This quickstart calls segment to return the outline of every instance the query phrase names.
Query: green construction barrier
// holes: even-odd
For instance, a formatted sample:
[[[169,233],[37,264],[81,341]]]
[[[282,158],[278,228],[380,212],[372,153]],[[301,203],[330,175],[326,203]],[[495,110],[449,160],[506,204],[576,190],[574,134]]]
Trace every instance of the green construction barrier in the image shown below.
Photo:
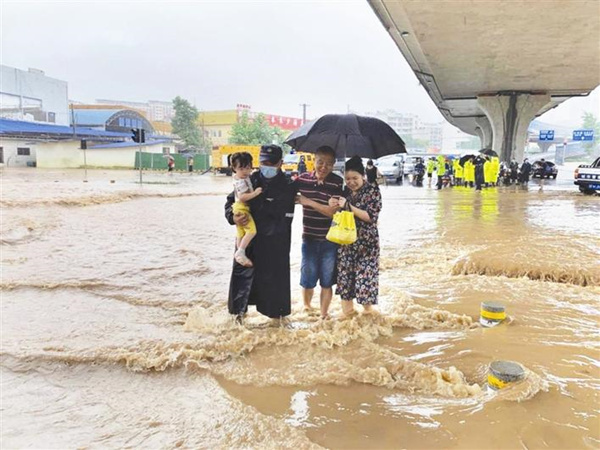
[[[168,170],[168,158],[162,154],[156,153],[145,153],[141,153],[142,169],[151,170]],[[195,154],[194,159],[193,171],[205,171],[209,169],[209,155],[203,154]],[[188,171],[188,158],[178,154],[172,154],[175,161],[174,170],[183,171]],[[140,169],[140,153],[137,151],[135,158],[135,168]]]

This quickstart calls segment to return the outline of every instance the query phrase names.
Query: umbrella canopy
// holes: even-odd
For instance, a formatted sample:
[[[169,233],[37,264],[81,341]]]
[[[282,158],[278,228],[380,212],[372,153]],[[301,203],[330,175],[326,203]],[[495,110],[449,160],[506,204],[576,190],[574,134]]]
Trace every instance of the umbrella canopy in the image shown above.
[[[313,153],[321,146],[330,146],[336,151],[336,158],[358,156],[364,158],[376,159],[383,156],[406,152],[405,143],[389,125],[379,119],[351,114],[340,115],[328,114],[314,121],[308,122],[291,134],[285,143],[298,150]]]
[[[477,156],[473,155],[464,155],[466,156],[462,156],[459,161],[459,164],[464,167],[465,162],[470,159],[473,159]]]
[[[498,153],[491,149],[483,149],[479,151],[479,153],[490,156],[494,157],[498,157]]]

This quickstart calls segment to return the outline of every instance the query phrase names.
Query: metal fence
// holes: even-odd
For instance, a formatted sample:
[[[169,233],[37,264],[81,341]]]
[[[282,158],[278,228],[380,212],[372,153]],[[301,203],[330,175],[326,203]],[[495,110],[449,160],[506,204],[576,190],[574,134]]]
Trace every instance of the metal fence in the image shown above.
[[[168,166],[168,159],[164,154],[150,153],[144,153],[143,151],[141,160],[142,162],[142,169],[153,170],[167,170]],[[203,171],[208,170],[210,166],[209,155],[199,154],[193,156],[193,168],[194,171]],[[175,161],[175,165],[174,170],[184,171],[188,171],[188,157],[177,154],[172,155]],[[140,153],[137,151],[135,159],[135,168],[140,169]]]

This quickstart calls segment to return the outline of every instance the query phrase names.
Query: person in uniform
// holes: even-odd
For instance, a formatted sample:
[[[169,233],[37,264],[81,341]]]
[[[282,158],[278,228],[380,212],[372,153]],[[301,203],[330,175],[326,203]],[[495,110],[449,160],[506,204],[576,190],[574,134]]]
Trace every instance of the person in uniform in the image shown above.
[[[291,313],[290,272],[289,256],[291,241],[291,231],[295,202],[295,188],[281,170],[282,158],[282,149],[275,145],[263,145],[260,151],[260,170],[252,174],[250,178],[254,189],[261,187],[263,194],[247,202],[258,232],[246,251],[247,257],[253,262],[253,267],[245,267],[234,261],[230,282],[228,306],[229,313],[235,315],[236,321],[241,324],[249,305],[256,305],[257,311],[270,318],[282,320]],[[228,195],[225,207],[225,216],[229,223],[243,226],[247,216],[243,213],[233,214],[234,197],[233,193]]]
[[[440,190],[442,189],[443,181],[443,179],[446,173],[446,165],[445,158],[442,154],[437,157],[436,172],[437,170],[437,189]]]
[[[475,172],[475,182],[476,190],[481,190],[483,185],[485,184],[485,176],[484,167],[486,160],[483,156],[479,155],[474,159],[473,164],[475,169],[474,174]]]
[[[431,157],[427,162],[426,170],[427,170],[428,183],[428,187],[431,187],[432,181],[433,173],[435,169],[435,161],[433,157]]]

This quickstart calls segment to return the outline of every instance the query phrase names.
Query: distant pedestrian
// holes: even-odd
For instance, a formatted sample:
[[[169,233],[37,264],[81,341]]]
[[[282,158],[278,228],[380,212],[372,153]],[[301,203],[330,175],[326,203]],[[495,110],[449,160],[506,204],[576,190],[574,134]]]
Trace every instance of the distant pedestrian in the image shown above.
[[[168,163],[167,161],[168,167],[168,171],[169,173],[173,172],[175,165],[175,161],[173,157],[171,156],[168,157]]]
[[[428,181],[428,186],[431,187],[432,181],[433,173],[435,169],[435,161],[433,157],[431,157],[427,162],[426,168]]]
[[[369,183],[375,186],[379,186],[378,185],[377,179],[382,177],[382,176],[377,167],[376,167],[371,159],[369,159],[365,170],[368,183]]]
[[[518,163],[517,161],[513,159],[510,164],[509,169],[510,167],[510,175],[511,183],[514,184],[518,182]]]
[[[529,162],[527,158],[525,158],[522,165],[520,169],[521,177],[521,183],[527,185],[529,181],[532,168],[532,166]]]
[[[307,170],[307,168],[304,156],[300,156],[298,166],[298,175],[300,175],[306,172]]]
[[[443,180],[446,173],[446,163],[445,158],[442,154],[437,157],[437,163],[436,167],[437,173],[437,189],[441,191],[443,184]]]
[[[194,167],[194,161],[193,157],[190,157],[188,160],[188,171],[191,173],[193,173]]]

